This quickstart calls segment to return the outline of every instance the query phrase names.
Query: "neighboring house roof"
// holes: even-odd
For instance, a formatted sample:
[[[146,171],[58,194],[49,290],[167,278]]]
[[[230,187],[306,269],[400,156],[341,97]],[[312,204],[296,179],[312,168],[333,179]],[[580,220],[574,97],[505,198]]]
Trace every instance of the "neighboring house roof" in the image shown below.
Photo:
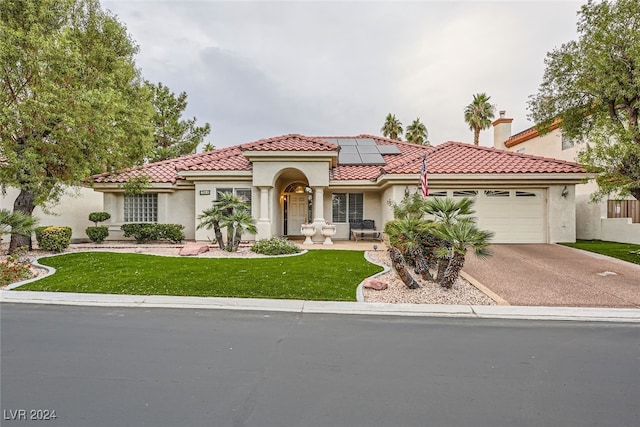
[[[539,136],[539,132],[534,128],[536,127],[532,127],[511,136],[504,143],[507,148],[511,148],[517,145]],[[551,131],[556,129],[559,127],[560,121],[556,120],[551,124],[550,129]]]
[[[234,146],[149,164],[114,174],[104,174],[93,176],[96,183],[123,183],[133,177],[148,175],[152,183],[173,183],[184,178],[179,175],[180,171],[249,171],[253,168],[245,153],[255,151],[300,152],[316,151],[337,152],[341,147],[325,140],[369,139],[373,139],[378,146],[395,145],[400,153],[394,154],[382,154],[385,164],[338,164],[330,169],[330,179],[336,181],[361,180],[374,180],[382,175],[393,174],[420,174],[422,167],[422,159],[426,154],[428,174],[442,174],[541,173],[585,173],[584,169],[575,163],[512,152],[457,142],[447,142],[434,147],[423,146],[370,135],[331,137],[309,137],[291,134]]]

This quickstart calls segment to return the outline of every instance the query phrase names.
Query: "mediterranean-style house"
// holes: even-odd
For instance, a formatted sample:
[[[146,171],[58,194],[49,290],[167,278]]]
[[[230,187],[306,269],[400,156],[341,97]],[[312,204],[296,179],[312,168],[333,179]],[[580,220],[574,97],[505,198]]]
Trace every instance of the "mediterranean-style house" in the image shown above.
[[[594,180],[576,185],[576,235],[578,239],[611,241],[640,244],[640,201],[630,198],[619,200],[604,200],[600,202],[592,202],[592,195],[598,188]],[[512,118],[506,118],[506,111],[500,111],[500,117],[493,122],[494,134],[494,148],[525,154],[548,157],[573,162],[577,160],[578,153],[583,145],[564,137],[557,123],[553,124],[549,133],[541,135],[533,127],[512,135],[511,130]]]
[[[257,235],[243,236],[248,240],[268,238],[274,236],[300,236],[302,223],[313,223],[318,230],[327,222],[337,225],[336,239],[349,239],[349,223],[371,219],[380,231],[393,216],[389,202],[400,202],[405,195],[419,190],[423,159],[426,155],[430,196],[474,198],[479,227],[495,231],[494,243],[536,243],[571,242],[576,240],[575,186],[588,177],[584,169],[575,163],[456,142],[446,142],[431,148],[371,135],[316,137],[290,134],[149,164],[115,173],[94,176],[94,190],[104,194],[103,210],[110,213],[110,239],[121,239],[120,225],[129,222],[183,223],[187,239],[205,241],[213,238],[211,230],[197,229],[197,216],[210,206],[220,193],[229,192],[242,197],[251,205],[251,214],[256,219]],[[146,177],[150,182],[143,194],[126,195],[122,185],[134,177]],[[320,233],[316,233],[314,241],[322,240]]]

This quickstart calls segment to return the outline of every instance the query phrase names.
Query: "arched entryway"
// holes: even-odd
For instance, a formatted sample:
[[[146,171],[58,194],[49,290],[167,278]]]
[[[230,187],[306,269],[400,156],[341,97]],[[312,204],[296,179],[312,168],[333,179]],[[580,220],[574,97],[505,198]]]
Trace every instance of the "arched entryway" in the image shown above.
[[[300,225],[311,222],[313,217],[313,199],[312,190],[305,181],[294,181],[287,185],[283,190],[281,196],[283,203],[283,235],[288,236],[301,236]]]

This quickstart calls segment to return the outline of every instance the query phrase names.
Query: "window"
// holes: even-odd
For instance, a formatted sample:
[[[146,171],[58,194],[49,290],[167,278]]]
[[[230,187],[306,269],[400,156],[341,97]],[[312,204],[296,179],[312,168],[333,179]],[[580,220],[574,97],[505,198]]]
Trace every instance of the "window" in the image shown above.
[[[485,190],[484,193],[486,197],[509,197],[510,193],[508,190]]]
[[[535,197],[537,196],[536,193],[524,191],[516,191],[516,197]]]
[[[216,188],[216,200],[220,200],[222,193],[230,193],[241,199],[245,203],[247,203],[251,208],[252,196],[252,188]],[[250,213],[250,208],[249,211]]]
[[[363,212],[363,193],[334,193],[332,196],[332,222],[337,223],[342,223],[362,221],[364,217]]]
[[[573,140],[566,138],[563,134],[561,143],[562,145],[562,150],[566,150],[574,147],[575,143],[574,140]]]
[[[154,193],[144,193],[146,194],[125,195],[124,204],[124,222],[142,222],[153,223],[157,222],[158,210],[158,195]]]
[[[479,191],[475,190],[459,190],[453,192],[453,196],[456,197],[476,197]]]

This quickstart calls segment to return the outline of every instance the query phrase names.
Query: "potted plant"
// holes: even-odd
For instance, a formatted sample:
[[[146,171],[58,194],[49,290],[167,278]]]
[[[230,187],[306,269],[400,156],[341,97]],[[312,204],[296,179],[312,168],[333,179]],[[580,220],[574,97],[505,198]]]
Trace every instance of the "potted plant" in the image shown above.
[[[305,223],[301,225],[301,234],[306,237],[304,242],[302,243],[305,244],[313,244],[313,242],[311,238],[316,232],[315,225],[311,223]]]
[[[325,245],[332,245],[333,243],[331,239],[336,233],[336,225],[327,222],[321,226],[321,234],[325,237],[325,241],[322,243]]]

